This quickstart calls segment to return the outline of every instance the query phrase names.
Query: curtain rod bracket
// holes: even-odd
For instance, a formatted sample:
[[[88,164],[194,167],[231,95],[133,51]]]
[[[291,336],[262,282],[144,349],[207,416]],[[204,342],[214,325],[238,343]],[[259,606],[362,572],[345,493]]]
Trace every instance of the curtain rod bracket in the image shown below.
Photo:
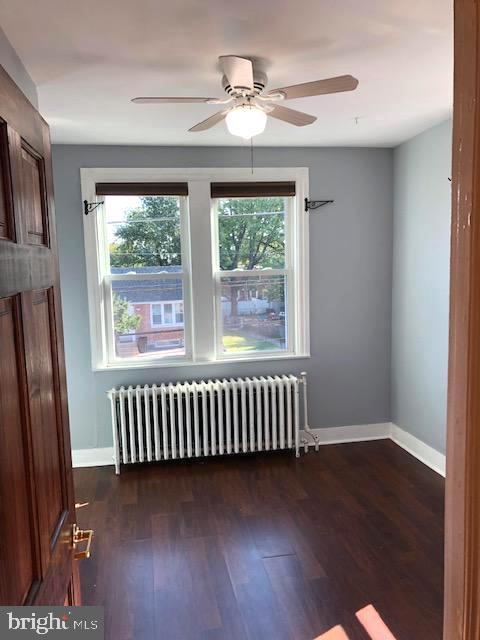
[[[87,215],[97,209],[97,207],[105,203],[103,202],[105,201],[97,202],[90,202],[90,203],[86,200],[83,201],[84,209],[84,214]]]
[[[304,207],[305,212],[310,212],[308,211],[314,210],[326,205],[334,202],[334,200],[308,200],[308,198],[305,198],[305,209]]]

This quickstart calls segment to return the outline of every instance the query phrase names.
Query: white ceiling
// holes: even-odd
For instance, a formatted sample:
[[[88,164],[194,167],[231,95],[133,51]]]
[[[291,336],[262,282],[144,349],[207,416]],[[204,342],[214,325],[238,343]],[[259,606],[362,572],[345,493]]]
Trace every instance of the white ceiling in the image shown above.
[[[38,87],[40,110],[51,126],[54,143],[193,145],[228,145],[245,143],[227,133],[224,123],[205,133],[188,133],[187,128],[215,112],[219,107],[201,104],[146,106],[130,104],[130,98],[139,95],[222,95],[217,57],[225,53],[259,57],[269,77],[269,88],[350,73],[361,82],[356,92],[291,100],[288,105],[316,115],[318,121],[302,129],[269,118],[266,131],[255,139],[256,146],[305,146],[393,146],[449,116],[452,100],[452,0],[34,0],[0,0],[0,24]]]

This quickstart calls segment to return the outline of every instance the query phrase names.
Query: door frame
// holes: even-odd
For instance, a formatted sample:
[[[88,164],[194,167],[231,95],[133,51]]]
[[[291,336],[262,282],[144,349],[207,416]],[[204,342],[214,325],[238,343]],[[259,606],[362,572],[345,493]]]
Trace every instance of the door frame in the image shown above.
[[[478,0],[454,0],[454,99],[450,306],[449,371],[447,423],[447,459],[445,541],[445,599],[444,640],[478,640],[480,636],[480,5]]]

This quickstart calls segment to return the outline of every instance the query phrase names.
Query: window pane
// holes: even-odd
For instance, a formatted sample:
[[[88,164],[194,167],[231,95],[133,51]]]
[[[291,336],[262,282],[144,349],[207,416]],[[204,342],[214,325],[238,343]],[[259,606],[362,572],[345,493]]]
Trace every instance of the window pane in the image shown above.
[[[267,198],[240,198],[218,199],[217,204],[219,244],[219,261],[221,270],[276,268],[285,268],[285,215],[287,198],[279,197],[269,197]]]
[[[124,280],[112,282],[115,354],[119,358],[141,358],[183,355],[185,351],[184,344],[184,326],[172,326],[172,301],[164,305],[164,300],[173,301],[183,299],[183,289],[181,280]],[[170,321],[166,322],[165,318],[170,307]]]
[[[180,198],[176,196],[105,196],[105,203],[109,256],[112,273],[120,272],[156,273],[181,266],[180,213]]]
[[[183,304],[181,301],[180,303],[176,303],[176,324],[183,324]]]
[[[286,276],[281,276],[249,276],[233,278],[225,277],[221,279],[221,297],[222,335],[223,353],[236,354],[267,351],[287,350],[286,309]]]
[[[152,305],[152,324],[159,325],[163,324],[162,309],[162,305],[160,304],[155,304],[157,305]]]
[[[172,324],[173,322],[172,308],[172,304],[170,303],[168,304],[164,304],[163,310],[164,312],[164,323],[167,324]]]

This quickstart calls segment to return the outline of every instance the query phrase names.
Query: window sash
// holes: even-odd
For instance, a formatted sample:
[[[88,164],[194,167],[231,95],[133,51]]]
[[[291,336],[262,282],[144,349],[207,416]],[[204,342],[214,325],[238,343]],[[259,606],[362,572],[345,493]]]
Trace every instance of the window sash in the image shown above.
[[[104,280],[108,282],[130,280],[138,281],[153,280],[173,280],[180,279],[187,274],[183,270],[176,272],[141,273],[137,274],[133,273],[117,274],[104,274]]]
[[[221,270],[216,271],[214,275],[215,278],[241,278],[253,276],[276,276],[287,275],[291,270],[287,268],[266,268],[262,269],[228,270],[221,271]]]
[[[142,357],[142,362],[154,361],[160,364],[174,363],[192,358],[192,335],[193,327],[192,308],[190,302],[190,260],[189,239],[188,204],[186,197],[179,197],[179,213],[181,250],[182,260],[181,271],[176,272],[140,273],[110,274],[110,261],[106,212],[105,204],[99,207],[99,213],[97,218],[98,230],[97,248],[99,261],[101,282],[101,302],[102,306],[101,315],[103,326],[104,356],[107,366],[124,365],[142,366],[137,358],[120,358],[116,355],[113,313],[113,281],[152,281],[161,282],[167,280],[181,280],[182,284],[184,311],[183,329],[184,333],[184,353],[176,356],[169,356],[159,357],[157,353],[152,353],[151,357]]]
[[[113,278],[120,275],[120,279],[129,274],[111,274],[109,241],[108,236],[108,223],[106,219],[106,202],[104,201],[99,207],[98,211],[99,231],[99,251],[102,255],[100,263],[101,274],[105,276],[109,276]],[[177,266],[183,271],[185,260],[189,261],[189,255],[184,255],[184,250],[186,243],[185,239],[187,231],[188,220],[187,209],[188,203],[186,197],[179,196],[179,214],[178,219],[173,217],[169,219],[178,223],[179,227],[181,248],[180,246],[182,264]],[[148,222],[145,220],[131,223],[127,222],[125,224],[140,224]],[[164,272],[160,271],[154,275],[176,273],[166,271]],[[138,276],[148,276],[152,274],[135,274]],[[129,195],[144,195],[142,194],[126,194]],[[154,219],[150,219],[149,221],[154,221]],[[143,279],[139,277],[136,279]],[[160,219],[155,220],[160,221]]]
[[[244,359],[249,358],[242,352],[237,354],[223,351],[223,322],[221,292],[221,280],[227,278],[248,278],[254,276],[260,277],[277,276],[284,276],[285,288],[287,296],[286,303],[286,325],[287,349],[283,350],[262,351],[262,356],[277,354],[288,356],[296,354],[297,334],[297,325],[295,310],[296,291],[294,274],[295,270],[295,258],[292,245],[294,238],[294,209],[297,199],[291,195],[281,195],[286,199],[284,228],[285,245],[285,268],[271,268],[224,270],[220,269],[219,217],[218,210],[218,198],[212,198],[214,258],[215,306],[215,356],[216,360]],[[256,355],[250,359],[254,360],[260,352],[252,352]]]

